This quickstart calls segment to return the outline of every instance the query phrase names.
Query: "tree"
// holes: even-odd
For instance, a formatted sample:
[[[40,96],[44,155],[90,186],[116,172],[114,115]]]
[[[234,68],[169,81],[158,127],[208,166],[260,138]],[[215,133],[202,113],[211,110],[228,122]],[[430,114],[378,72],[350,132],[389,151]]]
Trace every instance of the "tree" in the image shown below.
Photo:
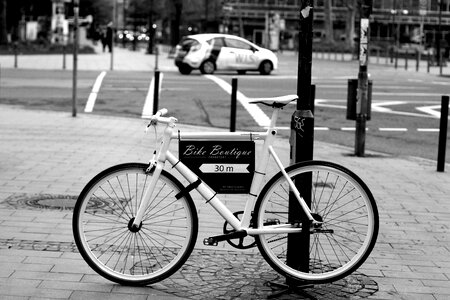
[[[0,3],[0,45],[5,45],[8,43],[7,34],[7,28],[6,30],[7,25],[6,12],[7,8],[7,4],[6,0],[1,0]]]
[[[183,7],[183,1],[181,0],[173,0],[168,3],[172,3],[173,7],[171,8],[173,8],[170,19],[172,20],[171,25],[171,46],[176,46],[180,39],[181,38],[180,33],[181,18]]]
[[[346,23],[346,33],[345,35],[346,37],[347,44],[353,51],[355,44],[354,38],[355,34],[355,23],[357,11],[357,0],[349,0],[347,6],[348,11]]]

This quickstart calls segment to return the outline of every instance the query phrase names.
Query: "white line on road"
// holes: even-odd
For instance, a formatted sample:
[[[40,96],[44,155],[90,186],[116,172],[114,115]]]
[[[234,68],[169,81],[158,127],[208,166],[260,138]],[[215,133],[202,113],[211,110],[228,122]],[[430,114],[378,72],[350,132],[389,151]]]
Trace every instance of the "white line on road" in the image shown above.
[[[91,92],[88,98],[88,100],[86,104],[84,112],[92,112],[96,101],[97,96],[101,86],[103,80],[106,74],[106,71],[102,71],[97,78],[94,84]]]
[[[379,128],[377,129],[371,129],[373,130],[377,130],[381,132],[405,132],[409,130],[406,128]],[[439,132],[439,128],[417,128],[416,131],[419,132]],[[326,127],[314,127],[315,132],[316,131],[330,131],[331,129],[332,128]],[[343,127],[339,129],[342,131],[353,131],[357,130],[353,127]],[[290,130],[290,127],[278,127],[275,129],[282,130]],[[366,128],[367,131],[369,131],[369,128]]]
[[[148,118],[152,116],[153,115],[154,95],[154,77],[153,77],[150,83],[147,95],[145,101],[142,113],[142,118]],[[158,90],[160,93],[161,89],[162,82],[164,75],[165,74],[161,73],[160,72],[159,84],[159,88]]]
[[[253,104],[249,104],[249,99],[245,95],[238,91],[237,94],[237,99],[244,107],[247,111],[253,118],[259,126],[264,127],[270,125],[270,119],[257,105]],[[204,77],[209,79],[213,81],[229,94],[231,95],[232,89],[231,85],[225,81],[213,75],[204,75]]]
[[[420,132],[439,132],[439,129],[437,128],[418,128],[417,131]]]
[[[379,131],[382,131],[387,132],[385,131],[394,132],[405,132],[409,130],[406,128],[379,128]]]

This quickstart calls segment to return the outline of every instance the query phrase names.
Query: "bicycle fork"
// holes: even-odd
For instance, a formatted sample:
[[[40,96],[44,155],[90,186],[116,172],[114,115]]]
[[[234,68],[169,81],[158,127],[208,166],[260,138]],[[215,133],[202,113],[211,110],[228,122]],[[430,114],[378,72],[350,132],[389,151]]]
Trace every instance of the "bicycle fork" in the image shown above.
[[[162,139],[160,149],[154,156],[150,162],[146,172],[152,174],[151,180],[149,185],[144,192],[141,202],[139,206],[135,217],[131,226],[132,230],[136,230],[140,228],[144,214],[148,207],[151,198],[163,169],[164,169],[166,157],[170,143],[171,135],[174,125],[169,123],[164,132],[164,135]]]

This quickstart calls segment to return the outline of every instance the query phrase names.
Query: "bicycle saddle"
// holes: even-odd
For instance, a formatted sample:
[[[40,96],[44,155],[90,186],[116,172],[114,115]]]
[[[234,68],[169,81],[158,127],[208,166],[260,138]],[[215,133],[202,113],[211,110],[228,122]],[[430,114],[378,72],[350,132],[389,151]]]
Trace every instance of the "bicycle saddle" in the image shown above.
[[[293,101],[298,100],[299,96],[292,94],[288,95],[281,96],[275,97],[254,98],[249,101],[249,103],[254,104],[262,104],[273,107],[278,108],[283,107],[289,103]]]

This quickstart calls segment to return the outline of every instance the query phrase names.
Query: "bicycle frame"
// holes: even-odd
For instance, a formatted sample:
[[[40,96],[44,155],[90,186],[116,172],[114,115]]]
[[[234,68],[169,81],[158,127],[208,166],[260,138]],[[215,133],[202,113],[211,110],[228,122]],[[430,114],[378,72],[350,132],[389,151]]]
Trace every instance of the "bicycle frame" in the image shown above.
[[[167,160],[191,185],[200,180],[198,176],[185,165],[174,155],[169,150],[170,141],[175,139],[184,140],[230,140],[232,141],[265,140],[261,151],[262,155],[255,168],[255,172],[245,206],[241,221],[221,202],[216,193],[203,181],[195,188],[206,201],[210,205],[237,231],[245,231],[250,235],[255,235],[275,233],[290,233],[299,232],[302,228],[293,228],[291,224],[285,224],[266,226],[263,228],[250,228],[251,215],[267,169],[269,158],[271,156],[289,184],[291,190],[297,199],[305,214],[312,223],[319,223],[313,217],[309,208],[301,196],[294,183],[285,171],[284,167],[272,146],[277,135],[276,122],[280,108],[273,109],[270,125],[266,132],[233,132],[183,133],[175,130],[176,119],[172,117],[167,118],[159,117],[157,122],[166,123],[160,147],[153,158],[147,171],[152,173],[152,179],[144,195],[136,216],[133,222],[133,226],[139,227],[145,211],[151,198],[154,189],[161,173],[165,166]]]

